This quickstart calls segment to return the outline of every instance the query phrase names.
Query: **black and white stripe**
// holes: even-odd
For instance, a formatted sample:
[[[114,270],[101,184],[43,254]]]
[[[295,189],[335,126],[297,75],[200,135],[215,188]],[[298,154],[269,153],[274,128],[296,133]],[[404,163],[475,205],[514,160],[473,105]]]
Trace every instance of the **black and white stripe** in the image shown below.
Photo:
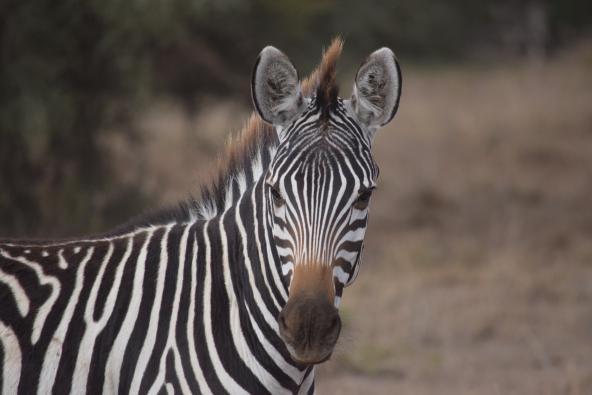
[[[283,145],[273,159],[266,181],[269,186],[277,189],[282,196],[287,196],[282,205],[269,212],[274,228],[275,241],[282,265],[282,273],[289,277],[295,264],[311,262],[332,265],[336,286],[336,305],[338,306],[343,288],[354,280],[357,272],[368,216],[367,206],[358,208],[352,206],[362,190],[373,191],[378,175],[378,168],[371,156],[369,139],[349,113],[342,100],[338,100],[337,105],[324,126],[325,132],[319,134],[319,112],[314,99],[304,114],[296,122],[280,132],[281,139],[293,142],[287,150]],[[273,207],[273,197],[268,204]]]
[[[245,228],[245,224],[255,224],[256,203],[262,200],[263,187],[255,185],[237,204],[212,220],[150,227],[109,238],[41,245],[4,243],[0,247],[0,325],[3,374],[1,383],[3,393],[77,393],[92,392],[155,393],[163,390],[187,393],[296,393],[310,369],[292,362],[278,334],[276,318],[288,292],[280,281],[274,262],[267,259],[274,253],[256,239],[270,239],[265,227]],[[60,266],[60,256],[68,266]],[[262,213],[265,208],[260,203],[258,209]]]

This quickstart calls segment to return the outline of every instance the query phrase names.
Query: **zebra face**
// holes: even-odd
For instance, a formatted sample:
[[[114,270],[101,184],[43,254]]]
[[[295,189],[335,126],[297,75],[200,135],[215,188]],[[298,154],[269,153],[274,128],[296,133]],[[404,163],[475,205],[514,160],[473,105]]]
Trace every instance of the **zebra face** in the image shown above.
[[[371,195],[376,186],[378,170],[371,153],[371,144],[376,130],[391,120],[398,106],[401,82],[399,69],[392,51],[386,48],[374,52],[363,64],[357,74],[351,100],[338,99],[335,83],[335,57],[327,53],[316,76],[315,89],[308,98],[306,90],[301,88],[295,68],[284,54],[272,47],[266,47],[259,56],[253,76],[252,88],[255,105],[262,118],[276,127],[279,139],[277,150],[265,177],[265,190],[268,216],[286,284],[289,290],[289,298],[278,318],[279,332],[294,360],[308,364],[321,362],[329,358],[340,333],[341,323],[337,310],[343,289],[356,279],[360,263]]]
[[[357,132],[349,128],[354,122],[341,100],[332,116],[335,120],[329,119],[327,124],[323,125],[313,100],[311,107],[301,120],[287,129],[285,139],[279,146],[266,177],[266,188],[276,249],[280,258],[285,281],[292,288],[296,288],[296,284],[292,284],[292,279],[299,281],[295,271],[315,270],[318,265],[326,271],[333,304],[338,307],[343,288],[352,283],[357,276],[366,228],[371,195],[376,186],[378,169],[372,157],[369,144],[363,140],[350,137]]]

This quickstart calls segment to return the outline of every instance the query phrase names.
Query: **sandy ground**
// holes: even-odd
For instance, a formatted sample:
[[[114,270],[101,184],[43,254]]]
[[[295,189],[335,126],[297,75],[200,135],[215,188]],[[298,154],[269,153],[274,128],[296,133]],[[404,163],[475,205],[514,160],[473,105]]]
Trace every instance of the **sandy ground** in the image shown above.
[[[363,267],[356,283],[345,291],[342,312],[345,329],[332,359],[318,369],[319,394],[592,394],[592,154],[592,48],[584,46],[538,67],[509,62],[502,66],[416,70],[403,67],[406,79],[400,111],[392,124],[378,134],[374,155],[381,168],[379,187],[373,199]],[[173,108],[160,104],[160,111],[149,111],[138,124],[146,142],[135,150],[146,160],[126,157],[125,141],[111,144],[120,161],[129,160],[124,178],[146,177],[145,189],[169,203],[195,190],[194,184],[207,173],[214,152],[220,151],[224,137],[246,117],[228,117],[245,111],[231,105],[218,105],[189,118]],[[190,175],[178,171],[188,166],[196,170]]]

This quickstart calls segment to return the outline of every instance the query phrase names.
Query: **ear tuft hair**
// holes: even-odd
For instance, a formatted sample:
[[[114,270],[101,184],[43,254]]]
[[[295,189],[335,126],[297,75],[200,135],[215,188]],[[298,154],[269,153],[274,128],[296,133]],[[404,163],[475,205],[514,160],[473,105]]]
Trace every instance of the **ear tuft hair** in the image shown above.
[[[337,61],[341,54],[343,46],[343,40],[339,37],[335,37],[330,46],[324,51],[321,62],[317,68],[302,84],[302,89],[305,96],[311,96],[315,91],[316,95],[317,104],[321,109],[321,119],[326,119],[331,108],[337,104],[338,88],[336,81],[336,69]]]
[[[376,128],[384,125],[392,119],[398,109],[402,85],[401,73],[398,63],[394,54],[389,48],[383,47],[370,55],[362,64],[356,76],[353,93],[350,103],[353,110],[360,122],[371,128]]]
[[[285,126],[304,110],[305,104],[302,95],[297,72],[288,57],[276,48],[268,45],[262,51],[257,59],[253,72],[251,85],[252,95],[255,107],[263,120],[276,126]]]

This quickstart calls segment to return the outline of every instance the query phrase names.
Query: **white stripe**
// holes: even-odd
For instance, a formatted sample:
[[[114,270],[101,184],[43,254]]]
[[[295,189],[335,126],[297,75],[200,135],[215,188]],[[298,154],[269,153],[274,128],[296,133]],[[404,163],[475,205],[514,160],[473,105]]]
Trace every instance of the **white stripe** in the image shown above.
[[[176,331],[173,327],[169,333],[169,340],[172,342],[171,349],[173,353],[174,361],[174,366],[177,379],[178,378],[181,388],[183,394],[191,394],[191,390],[187,381],[182,365],[181,359],[176,340]],[[193,224],[189,224],[181,242],[180,262],[179,260],[180,268],[179,267],[180,275],[182,278],[184,271],[184,269],[188,263],[185,259],[189,232]],[[176,296],[176,301],[179,298],[182,287],[183,278],[178,281],[178,285],[177,292],[180,294]],[[174,306],[177,306],[177,311],[179,303],[177,301]],[[171,327],[174,325],[171,321]],[[182,258],[182,266],[180,263]],[[177,316],[177,312],[175,312],[175,316]],[[175,324],[178,319],[175,319]],[[204,391],[200,392],[204,394]]]
[[[336,295],[334,298],[334,305],[336,309],[339,309],[341,298],[341,297]]]
[[[308,375],[305,380],[301,385],[298,394],[308,394],[308,392],[310,388],[314,383],[315,373],[315,367],[311,367],[312,370]]]
[[[188,348],[192,370],[199,386],[199,392],[205,395],[213,394],[208,386],[199,363],[196,351],[194,330],[195,318],[195,305],[196,287],[197,279],[196,281],[198,244],[196,239],[194,239],[194,248],[191,265],[191,284],[190,303],[188,315],[187,332]]]
[[[123,369],[122,365],[126,347],[130,339],[133,328],[138,316],[143,292],[143,281],[144,277],[147,252],[149,244],[155,230],[149,230],[147,234],[141,250],[137,259],[129,305],[126,315],[119,332],[116,337],[107,360],[105,371],[105,382],[103,386],[103,391],[111,393],[118,393],[119,387],[120,376]]]
[[[79,349],[74,371],[71,392],[73,394],[86,392],[89,370],[96,339],[104,328],[114,309],[116,300],[120,287],[123,274],[123,270],[132,252],[133,239],[129,237],[126,249],[122,258],[116,268],[115,276],[112,284],[109,284],[109,292],[106,299],[102,314],[98,321],[93,320],[94,310],[98,293],[108,262],[111,258],[114,246],[110,243],[109,251],[102,263],[94,283],[86,306],[84,318],[86,327]]]
[[[364,238],[366,227],[361,227],[363,228],[357,228],[350,230],[340,239],[340,243],[343,243],[347,241],[356,242],[362,241]]]
[[[301,381],[302,379],[303,372],[299,370],[285,360],[285,358],[277,350],[268,340],[261,331],[259,326],[252,314],[247,304],[245,304],[250,320],[255,332],[256,337],[258,338],[262,345],[265,351],[279,368],[297,383]]]
[[[246,176],[244,172],[242,171],[237,174],[236,179],[241,196],[243,195],[247,188],[246,177]]]
[[[361,210],[353,208],[350,220],[350,224],[356,221],[357,220],[362,220],[366,219],[367,215],[367,210]]]
[[[17,336],[10,327],[7,326],[0,320],[0,342],[2,346],[3,355],[2,368],[2,394],[5,395],[16,394],[20,380],[22,364],[22,354]]]
[[[240,316],[239,303],[234,292],[232,280],[230,272],[227,239],[223,223],[225,215],[222,215],[220,221],[220,231],[221,235],[223,271],[226,289],[229,298],[230,308],[230,322],[232,337],[235,347],[239,355],[245,364],[262,383],[270,393],[286,393],[286,389],[262,366],[254,356],[245,340],[240,323]],[[235,210],[235,220],[239,230],[242,242],[243,252],[244,266],[247,270],[249,283],[257,306],[270,326],[277,331],[278,327],[277,320],[272,317],[263,300],[255,281],[251,266],[251,263],[247,246],[247,235],[240,216],[240,211],[237,206]],[[239,207],[242,200],[242,195],[238,203]],[[241,302],[246,305],[246,300]]]
[[[346,226],[345,221],[336,221],[328,228],[328,233],[330,236],[330,244],[331,248],[326,248],[330,251],[331,255],[335,250],[334,246],[335,242],[335,238],[337,238],[341,232],[342,228]],[[337,215],[336,212],[338,205],[334,203],[331,213],[329,214],[329,218],[341,218],[344,214],[349,208],[348,204],[340,210]],[[335,199],[336,202],[340,202],[343,198],[346,188],[346,182],[341,182],[340,188]],[[345,180],[346,178],[343,172],[342,167],[338,165],[339,177],[341,180]],[[356,179],[356,183],[354,187],[354,191],[359,189],[359,184]]]
[[[233,192],[232,179],[226,183],[225,191],[224,206],[224,210],[227,210],[232,206],[233,202]]]
[[[343,270],[341,266],[335,266],[333,269],[333,276],[337,278],[338,279],[340,283],[345,284],[347,281],[349,277],[349,273],[347,273]]]
[[[174,361],[175,374],[179,381],[181,388],[183,394],[191,394],[192,392],[186,379],[184,370],[183,369],[180,354],[176,343],[170,348],[173,353]],[[199,392],[203,394],[205,392]]]
[[[49,285],[51,290],[49,296],[42,306],[39,309],[33,323],[33,330],[31,336],[31,342],[34,346],[38,340],[46,319],[54,304],[59,295],[61,289],[59,281],[54,277],[45,275],[42,267],[38,264],[21,257],[12,257],[3,250],[0,250],[0,255],[7,259],[14,260],[32,269],[35,273],[41,285]]]
[[[30,307],[30,300],[25,291],[20,284],[19,280],[15,276],[11,274],[7,274],[0,270],[0,282],[4,283],[9,287],[10,291],[14,298],[18,309],[21,316],[24,317],[28,314]]]
[[[90,247],[84,259],[80,263],[77,269],[74,289],[70,297],[59,324],[52,336],[44,357],[37,394],[42,395],[51,393],[54,385],[55,379],[61,358],[63,343],[65,339],[68,326],[72,321],[72,317],[78,301],[84,282],[84,271],[87,263],[90,259],[94,251],[94,247]]]
[[[264,229],[264,238],[265,248],[267,256],[266,262],[271,266],[271,271],[273,279],[276,289],[280,291],[280,294],[284,302],[288,299],[288,296],[284,285],[279,273],[277,269],[275,259],[272,250],[275,246],[271,244],[269,233],[270,233],[267,224],[265,224]],[[263,194],[263,214],[266,214],[267,202]],[[266,218],[266,216],[263,217]]]
[[[278,246],[276,245],[277,252],[279,256],[284,257],[288,257],[293,255],[293,253],[291,249],[284,247]]]
[[[225,390],[232,394],[247,394],[228,373],[223,366],[219,357],[213,337],[213,331],[211,317],[212,306],[211,293],[212,284],[211,275],[212,258],[211,253],[211,247],[209,237],[207,230],[209,222],[204,225],[204,239],[206,250],[205,256],[206,262],[203,294],[204,298],[203,302],[204,310],[203,322],[204,326],[205,338],[208,349],[208,353],[213,366],[214,370]]]
[[[253,176],[253,179],[254,183],[262,176],[263,172],[262,160],[261,155],[261,151],[259,150],[258,149],[251,163],[251,168]]]
[[[168,331],[168,335],[165,347],[160,360],[159,372],[150,389],[148,394],[156,394],[160,389],[164,383],[166,370],[166,358],[171,348],[175,345],[176,325],[178,317],[179,306],[183,281],[184,270],[186,263],[186,254],[187,240],[190,226],[186,226],[185,230],[180,241],[178,261],[177,260],[171,264],[177,264],[177,275],[172,309]],[[185,382],[185,386],[188,388],[182,369],[181,371],[176,370],[178,378],[180,382]]]
[[[349,281],[344,285],[347,286],[348,286],[354,282],[358,275],[361,265],[361,261],[360,261],[356,263],[358,264],[354,264],[354,271],[349,279]],[[360,253],[361,255],[361,252]]]
[[[282,274],[285,276],[291,273],[289,272],[294,270],[294,263],[290,261],[284,264],[283,263],[281,267],[282,271]]]
[[[206,220],[213,218],[217,215],[217,208],[215,204],[209,199],[204,200],[206,201],[201,202],[198,208],[199,213],[199,217]]]
[[[63,249],[60,249],[58,252],[58,266],[59,268],[64,270],[68,268],[68,264],[66,260],[64,259],[63,254]]]
[[[138,394],[140,389],[141,382],[152,353],[156,339],[159,320],[160,310],[162,302],[165,278],[168,261],[168,238],[172,225],[169,225],[162,236],[160,247],[160,259],[158,267],[158,271],[156,281],[156,288],[145,338],[138,359],[135,369],[129,393],[134,394]]]
[[[341,249],[336,256],[336,259],[342,259],[348,262],[353,264],[357,258],[358,254],[358,252],[357,251],[353,252],[342,249]]]
[[[267,276],[267,272],[266,261],[264,257],[260,240],[259,233],[259,220],[257,215],[257,211],[256,192],[257,188],[253,188],[251,195],[251,203],[253,210],[253,226],[256,245],[259,259],[260,269],[263,275],[264,282],[269,294],[272,299],[275,306],[278,310],[281,310],[281,306],[276,299],[275,295],[271,289],[271,285]],[[276,269],[273,266],[269,269],[274,270]],[[285,300],[281,302],[285,302]]]

